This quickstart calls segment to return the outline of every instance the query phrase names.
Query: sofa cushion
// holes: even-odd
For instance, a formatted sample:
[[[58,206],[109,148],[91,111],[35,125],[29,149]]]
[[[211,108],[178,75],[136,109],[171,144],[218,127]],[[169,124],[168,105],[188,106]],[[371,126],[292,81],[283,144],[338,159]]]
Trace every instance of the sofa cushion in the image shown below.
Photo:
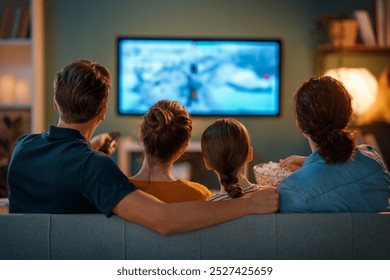
[[[50,229],[50,215],[44,214],[32,214],[28,215],[18,214],[14,214],[10,215],[6,214],[0,214],[0,259],[6,259],[10,260],[23,259],[27,260],[32,259],[36,259],[41,260],[50,259],[50,245],[49,241]]]

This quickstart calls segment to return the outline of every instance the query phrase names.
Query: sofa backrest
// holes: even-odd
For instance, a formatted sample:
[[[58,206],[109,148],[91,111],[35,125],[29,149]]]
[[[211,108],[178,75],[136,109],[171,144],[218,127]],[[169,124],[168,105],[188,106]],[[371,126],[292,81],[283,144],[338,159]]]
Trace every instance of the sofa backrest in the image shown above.
[[[139,225],[124,220],[118,217],[107,218],[99,214],[62,215],[54,214],[8,214],[0,215],[0,259],[136,259],[293,259],[338,259],[390,259],[390,215],[382,214],[336,213],[310,214],[278,214],[248,216],[200,230],[180,234],[162,235]]]

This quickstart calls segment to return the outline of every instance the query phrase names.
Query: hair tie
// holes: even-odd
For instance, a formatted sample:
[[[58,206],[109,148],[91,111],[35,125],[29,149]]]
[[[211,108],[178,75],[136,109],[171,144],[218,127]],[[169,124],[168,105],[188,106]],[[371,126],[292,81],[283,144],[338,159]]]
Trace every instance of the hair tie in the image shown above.
[[[329,134],[331,132],[337,131],[340,130],[336,125],[333,124],[325,126],[319,133],[319,136],[325,136]]]

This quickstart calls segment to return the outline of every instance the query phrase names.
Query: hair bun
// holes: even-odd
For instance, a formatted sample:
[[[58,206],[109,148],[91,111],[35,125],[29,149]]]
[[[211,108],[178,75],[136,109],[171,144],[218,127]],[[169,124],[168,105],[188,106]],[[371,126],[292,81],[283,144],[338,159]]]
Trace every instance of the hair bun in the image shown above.
[[[148,126],[152,128],[155,132],[159,132],[161,131],[168,125],[172,122],[173,114],[170,112],[166,110],[156,107],[150,109],[148,113],[144,116],[145,122]]]

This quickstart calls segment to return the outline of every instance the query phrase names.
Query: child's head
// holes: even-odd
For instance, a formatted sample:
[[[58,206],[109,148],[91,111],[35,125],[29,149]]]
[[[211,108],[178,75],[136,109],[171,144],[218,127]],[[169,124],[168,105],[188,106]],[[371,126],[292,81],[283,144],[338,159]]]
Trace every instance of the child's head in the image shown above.
[[[166,164],[176,160],[186,149],[191,136],[192,124],[188,111],[177,101],[161,100],[152,106],[144,116],[143,122],[140,127],[140,139],[144,146],[146,155],[151,163],[156,161],[163,164]]]
[[[201,143],[202,151],[206,166],[208,169],[212,169],[218,173],[221,185],[224,187],[230,198],[234,198],[242,196],[243,192],[238,179],[238,173],[243,166],[252,159],[252,151],[249,134],[244,126],[238,121],[232,118],[223,118],[218,120],[207,128],[204,132],[201,138]]]

